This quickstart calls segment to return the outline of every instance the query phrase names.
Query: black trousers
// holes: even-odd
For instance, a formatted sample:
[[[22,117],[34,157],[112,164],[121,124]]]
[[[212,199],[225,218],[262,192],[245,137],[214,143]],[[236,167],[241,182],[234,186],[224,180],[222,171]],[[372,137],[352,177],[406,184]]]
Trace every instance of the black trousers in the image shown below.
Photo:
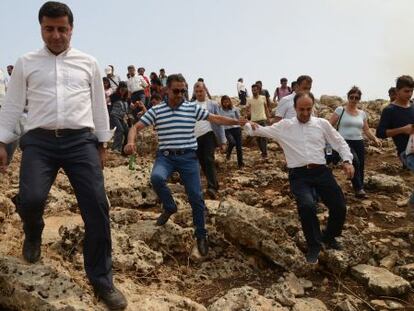
[[[266,157],[267,155],[267,142],[268,142],[267,138],[263,137],[256,137],[256,140],[258,145],[261,152],[262,157]],[[262,126],[266,126],[266,120],[262,120],[260,121],[256,121],[256,123]]]
[[[104,181],[98,150],[98,139],[93,133],[89,132],[63,137],[56,137],[30,131],[20,139],[20,146],[22,150],[22,156],[20,174],[20,203],[18,207],[18,212],[22,220],[26,239],[40,238],[44,227],[43,214],[47,196],[60,168],[64,170],[74,190],[85,226],[84,246],[84,265],[86,273],[93,286],[103,288],[109,288],[113,287],[112,273],[111,242],[109,212],[109,205],[105,194]]]
[[[355,172],[354,176],[351,181],[353,186],[353,189],[356,191],[363,189],[364,183],[364,170],[365,154],[365,150],[364,141],[362,140],[346,140],[346,141],[350,148],[353,155],[353,165],[355,168]]]
[[[197,155],[203,172],[206,177],[207,181],[207,188],[216,191],[218,190],[218,184],[216,171],[215,164],[215,149],[217,145],[216,139],[213,131],[211,131],[197,138],[198,147],[197,151]]]
[[[296,199],[299,216],[306,241],[309,248],[320,247],[321,243],[321,233],[319,221],[317,215],[317,199],[314,194],[319,196],[324,204],[329,208],[329,216],[326,229],[323,236],[328,239],[334,238],[340,235],[346,218],[346,208],[344,196],[331,171],[327,166],[320,166],[320,167],[311,169],[299,168],[289,170],[289,180],[291,190]]]
[[[226,154],[228,158],[229,158],[234,147],[236,147],[238,165],[241,166],[243,165],[242,144],[242,140],[241,129],[240,127],[236,127],[234,128],[230,128],[225,130],[225,134],[228,142],[228,146]]]

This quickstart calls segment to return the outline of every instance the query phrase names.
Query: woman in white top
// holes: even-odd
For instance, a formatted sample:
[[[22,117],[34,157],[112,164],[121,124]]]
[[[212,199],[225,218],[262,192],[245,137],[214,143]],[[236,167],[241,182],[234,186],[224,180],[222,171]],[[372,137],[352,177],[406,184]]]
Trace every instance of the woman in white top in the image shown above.
[[[358,87],[355,86],[347,93],[348,101],[343,107],[338,107],[330,118],[330,123],[337,128],[342,137],[346,140],[354,156],[353,164],[355,168],[355,174],[351,181],[357,198],[365,198],[366,194],[363,187],[364,183],[364,171],[365,151],[363,133],[379,147],[381,146],[381,142],[372,134],[368,125],[366,113],[362,110],[358,108],[362,93]]]

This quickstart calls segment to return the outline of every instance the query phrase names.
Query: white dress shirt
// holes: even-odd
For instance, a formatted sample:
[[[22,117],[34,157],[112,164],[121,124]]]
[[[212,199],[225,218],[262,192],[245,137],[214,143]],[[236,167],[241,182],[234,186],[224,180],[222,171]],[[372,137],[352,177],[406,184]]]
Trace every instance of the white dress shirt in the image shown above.
[[[212,131],[212,127],[210,122],[206,120],[200,120],[202,121],[197,121],[194,128],[194,133],[196,138],[200,137],[209,132]],[[200,102],[196,100],[195,103],[199,105],[202,108],[208,110],[207,107],[207,101],[201,102]]]
[[[9,83],[3,107],[0,112],[0,142],[7,143],[14,141],[18,138],[13,132],[27,102],[28,114],[24,132],[37,128],[50,129],[74,129],[89,128],[94,129],[99,141],[104,142],[111,138],[112,132],[109,127],[109,119],[107,111],[103,86],[98,64],[94,58],[75,49],[70,48],[56,56],[45,47],[37,51],[28,53],[18,59]]]
[[[139,91],[143,91],[148,85],[148,84],[143,77],[143,76],[135,74],[134,76],[129,78],[127,82],[128,90],[129,92],[133,93]]]
[[[243,83],[241,82],[237,82],[237,90],[239,94],[241,92],[239,91],[247,92],[247,90]]]
[[[288,168],[302,167],[308,164],[326,164],[324,148],[327,142],[340,154],[343,160],[352,162],[353,156],[347,143],[342,137],[332,126],[327,120],[312,116],[307,123],[300,123],[297,118],[285,119],[270,126],[263,127],[259,125],[256,130],[252,130],[251,126],[248,122],[245,127],[250,135],[255,136],[259,136],[274,139],[279,143],[284,151]]]
[[[294,107],[294,98],[296,94],[297,93],[293,93],[282,98],[279,102],[275,112],[275,116],[280,117],[284,119],[289,119],[295,117],[296,117],[296,111]]]

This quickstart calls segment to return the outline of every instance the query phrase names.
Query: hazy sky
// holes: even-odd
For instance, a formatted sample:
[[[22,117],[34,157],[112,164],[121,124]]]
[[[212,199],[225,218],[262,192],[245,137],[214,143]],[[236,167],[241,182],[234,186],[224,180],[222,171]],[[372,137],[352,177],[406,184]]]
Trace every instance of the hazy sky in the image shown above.
[[[260,79],[272,95],[282,75],[293,81],[300,74],[309,74],[314,78],[313,91],[317,96],[324,94],[344,96],[352,84],[361,87],[365,99],[385,98],[389,87],[393,85],[396,77],[403,74],[414,74],[414,0],[293,0],[289,1],[273,0],[210,0],[206,1],[174,0],[143,1],[133,0],[68,0],[67,4],[72,8],[75,20],[72,46],[96,57],[103,69],[107,64],[114,64],[116,73],[125,78],[127,64],[132,64],[145,67],[147,75],[164,67],[168,73],[182,72],[191,86],[199,76],[204,78],[211,93],[236,95],[236,80],[243,76],[247,86]],[[0,66],[4,71],[7,64],[13,64],[19,55],[42,47],[39,25],[37,19],[38,10],[44,1],[32,0],[0,0],[1,26]]]

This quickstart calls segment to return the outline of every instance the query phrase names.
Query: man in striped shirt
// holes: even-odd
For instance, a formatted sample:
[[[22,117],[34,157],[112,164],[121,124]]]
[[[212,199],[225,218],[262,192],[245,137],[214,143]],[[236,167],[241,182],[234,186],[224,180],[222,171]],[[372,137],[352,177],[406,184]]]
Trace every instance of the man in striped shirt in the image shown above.
[[[159,147],[151,176],[151,181],[154,189],[161,201],[164,209],[157,221],[157,225],[162,226],[167,222],[171,215],[178,211],[171,192],[166,183],[168,179],[175,170],[180,173],[193,213],[193,219],[198,250],[202,256],[206,256],[208,252],[208,244],[204,213],[205,205],[202,194],[198,159],[196,154],[197,146],[197,141],[194,134],[195,121],[206,120],[213,123],[225,125],[234,125],[239,124],[243,126],[246,122],[245,120],[236,120],[210,113],[195,103],[185,101],[186,82],[182,74],[173,74],[167,78],[167,88],[168,100],[150,109],[146,113],[131,129],[128,136],[128,143],[125,147],[125,154],[131,154],[136,152],[136,140],[137,132],[150,125],[154,125],[158,136]]]

